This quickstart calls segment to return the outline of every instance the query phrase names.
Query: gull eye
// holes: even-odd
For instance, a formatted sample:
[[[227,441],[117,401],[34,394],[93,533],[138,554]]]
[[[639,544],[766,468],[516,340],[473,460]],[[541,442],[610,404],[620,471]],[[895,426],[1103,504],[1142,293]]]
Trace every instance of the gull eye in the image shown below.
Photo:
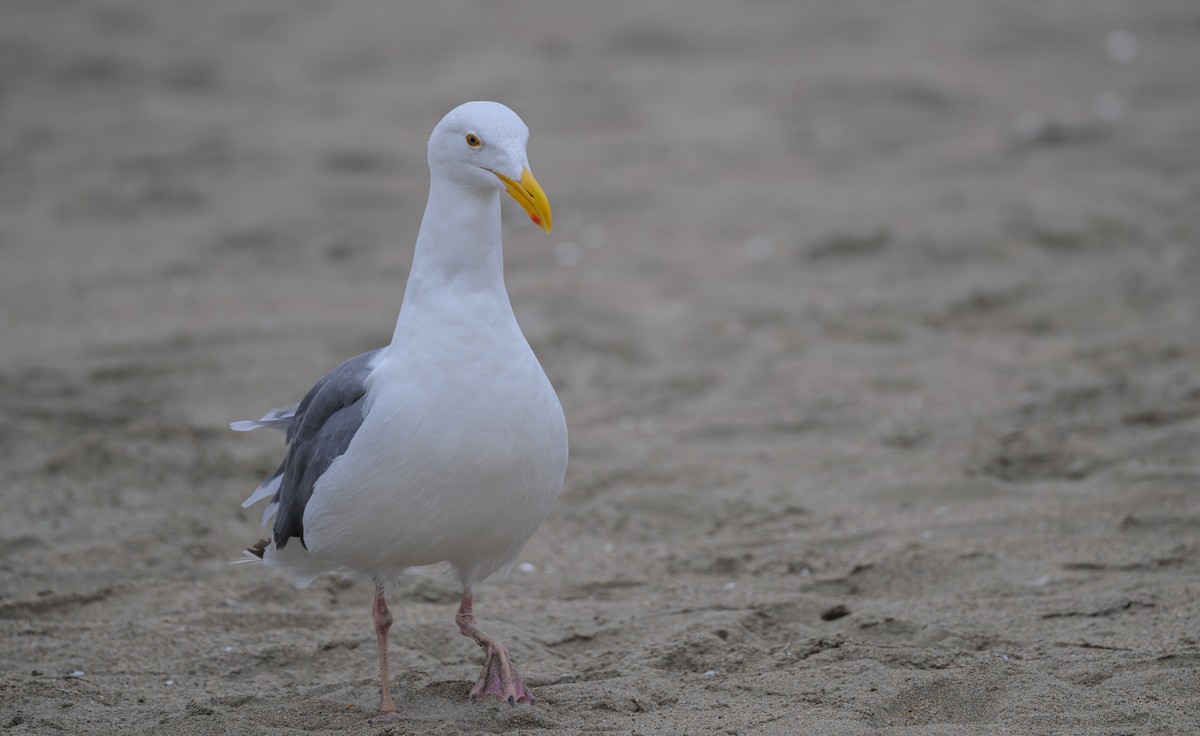
[[[478,149],[482,147],[483,143],[481,139],[472,131],[468,131],[465,136],[465,141],[468,146],[473,149]]]

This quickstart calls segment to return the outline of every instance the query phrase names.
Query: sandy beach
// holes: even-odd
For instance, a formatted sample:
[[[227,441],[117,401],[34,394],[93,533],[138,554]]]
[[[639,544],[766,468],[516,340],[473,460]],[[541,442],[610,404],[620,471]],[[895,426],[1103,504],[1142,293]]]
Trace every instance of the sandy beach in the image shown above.
[[[1200,8],[1194,0],[830,2],[532,2],[13,0],[0,8],[0,734],[138,734],[1189,734],[1200,733]],[[531,707],[467,701],[480,653],[453,625],[458,591],[437,572],[404,577],[392,591],[391,674],[403,722],[369,725],[378,697],[370,585],[325,576],[303,591],[259,566],[228,564],[261,535],[258,510],[239,505],[281,457],[278,434],[229,432],[228,424],[295,401],[334,364],[389,342],[428,188],[424,141],[444,112],[467,99],[495,99],[515,109],[531,127],[530,160],[555,209],[550,236],[505,203],[506,280],[518,319],[562,399],[572,438],[564,495],[509,576],[488,579],[475,596],[481,624],[505,640],[539,702]]]

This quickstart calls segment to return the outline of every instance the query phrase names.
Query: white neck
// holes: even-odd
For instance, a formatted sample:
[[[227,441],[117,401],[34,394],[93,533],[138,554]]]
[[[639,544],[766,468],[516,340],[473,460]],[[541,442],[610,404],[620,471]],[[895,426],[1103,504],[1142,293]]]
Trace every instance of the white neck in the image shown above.
[[[418,310],[437,304],[453,290],[457,294],[469,293],[484,297],[485,302],[499,302],[511,310],[504,283],[499,190],[467,186],[435,177],[431,180],[429,197],[418,236],[412,265],[401,309],[401,320],[406,311]]]

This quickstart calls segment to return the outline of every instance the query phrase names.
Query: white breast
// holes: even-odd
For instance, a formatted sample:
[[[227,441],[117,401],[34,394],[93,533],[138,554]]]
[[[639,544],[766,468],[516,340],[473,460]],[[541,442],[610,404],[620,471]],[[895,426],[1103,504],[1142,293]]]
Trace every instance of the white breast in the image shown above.
[[[549,512],[561,491],[567,458],[567,428],[557,396],[511,315],[497,324],[480,323],[459,310],[451,314],[414,314],[411,338],[394,345],[368,381],[368,416],[344,455],[337,459],[319,480],[304,515],[305,541],[312,554],[366,574],[395,576],[408,567],[449,561],[468,586],[513,563],[524,545]]]

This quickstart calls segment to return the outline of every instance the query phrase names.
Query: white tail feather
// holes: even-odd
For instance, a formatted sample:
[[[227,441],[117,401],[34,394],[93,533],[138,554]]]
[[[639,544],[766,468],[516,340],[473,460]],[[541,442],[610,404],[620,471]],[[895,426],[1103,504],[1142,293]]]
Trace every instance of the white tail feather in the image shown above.
[[[263,560],[248,550],[244,550],[242,558],[230,562],[231,565],[262,563]]]
[[[321,574],[338,570],[339,566],[321,560],[313,556],[300,544],[298,539],[292,539],[289,544],[282,549],[278,549],[272,543],[264,552],[262,561],[266,566],[280,569],[297,588],[306,588]]]

